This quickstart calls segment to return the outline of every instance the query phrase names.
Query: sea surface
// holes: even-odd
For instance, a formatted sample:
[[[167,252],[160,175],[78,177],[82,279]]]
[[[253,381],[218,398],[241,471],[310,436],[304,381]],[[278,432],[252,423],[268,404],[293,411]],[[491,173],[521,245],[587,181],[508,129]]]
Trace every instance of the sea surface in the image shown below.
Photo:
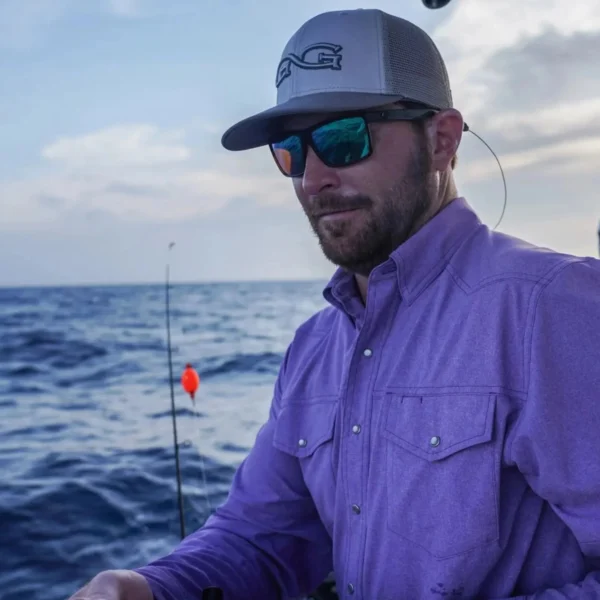
[[[101,569],[137,567],[170,551],[180,539],[167,346],[164,285],[0,289],[0,600],[65,600]],[[184,500],[186,534],[201,526],[214,507],[225,499],[234,471],[247,454],[262,423],[266,419],[280,362],[297,326],[325,304],[322,295],[323,282],[293,283],[263,283],[170,285],[170,313],[176,409]],[[201,382],[195,405],[180,386],[180,376],[188,361],[199,371]]]

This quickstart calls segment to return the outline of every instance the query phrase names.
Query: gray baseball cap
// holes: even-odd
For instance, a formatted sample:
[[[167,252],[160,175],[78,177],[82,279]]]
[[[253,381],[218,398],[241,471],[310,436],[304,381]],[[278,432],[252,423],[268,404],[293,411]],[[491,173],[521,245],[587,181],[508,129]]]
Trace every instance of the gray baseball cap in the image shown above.
[[[286,119],[291,116],[364,110],[399,101],[415,102],[436,109],[445,109],[453,106],[448,74],[440,53],[430,36],[415,24],[377,9],[356,9],[321,13],[305,22],[287,43],[276,71],[275,84],[277,91],[277,101],[274,107],[247,118],[230,127],[222,136],[222,145],[229,150],[244,150],[267,145],[273,136],[281,132]]]

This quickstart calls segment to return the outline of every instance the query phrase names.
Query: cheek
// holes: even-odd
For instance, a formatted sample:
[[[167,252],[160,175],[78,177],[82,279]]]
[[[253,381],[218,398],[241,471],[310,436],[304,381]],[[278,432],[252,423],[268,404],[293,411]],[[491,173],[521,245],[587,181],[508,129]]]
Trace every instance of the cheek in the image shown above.
[[[378,172],[378,180],[382,183],[384,187],[404,176],[407,172],[415,154],[419,149],[417,145],[418,140],[408,134],[402,130],[391,129],[381,134],[374,145],[374,151],[373,156]]]
[[[394,180],[398,178],[398,173],[390,169],[385,168],[385,165],[379,164],[366,164],[364,165],[357,165],[354,171],[348,179],[348,187],[353,190],[354,194],[358,194],[375,198],[392,185]]]

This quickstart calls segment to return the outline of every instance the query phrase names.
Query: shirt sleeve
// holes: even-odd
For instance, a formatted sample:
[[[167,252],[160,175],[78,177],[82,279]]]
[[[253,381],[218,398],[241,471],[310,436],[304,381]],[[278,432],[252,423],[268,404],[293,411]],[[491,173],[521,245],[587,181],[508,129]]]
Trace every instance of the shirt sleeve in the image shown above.
[[[169,554],[135,571],[145,576],[156,600],[200,599],[203,588],[213,585],[222,587],[225,598],[294,598],[310,592],[318,586],[332,569],[332,554],[331,539],[321,521],[311,496],[305,484],[298,459],[276,449],[273,444],[281,377],[280,373],[269,418],[259,431],[252,449],[235,474],[227,500],[207,521],[202,528],[191,534]]]
[[[535,493],[549,502],[555,512],[574,534],[591,569],[583,580],[558,589],[542,590],[526,598],[530,600],[555,600],[600,598],[600,569],[600,549],[600,260],[583,259],[562,269],[543,289],[539,295],[530,334],[529,378],[527,399],[516,424],[509,453]]]

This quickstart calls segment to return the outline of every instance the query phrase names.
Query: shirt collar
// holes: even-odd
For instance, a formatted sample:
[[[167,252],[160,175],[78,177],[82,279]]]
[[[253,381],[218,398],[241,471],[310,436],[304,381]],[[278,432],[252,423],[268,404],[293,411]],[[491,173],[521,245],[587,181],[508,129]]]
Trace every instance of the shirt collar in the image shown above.
[[[457,197],[390,255],[390,259],[375,269],[372,274],[396,270],[399,290],[405,302],[412,303],[425,288],[442,272],[461,243],[481,226],[481,221],[463,197]],[[356,299],[358,294],[353,275],[344,269],[338,268],[323,291],[324,298],[331,304],[354,316]]]

